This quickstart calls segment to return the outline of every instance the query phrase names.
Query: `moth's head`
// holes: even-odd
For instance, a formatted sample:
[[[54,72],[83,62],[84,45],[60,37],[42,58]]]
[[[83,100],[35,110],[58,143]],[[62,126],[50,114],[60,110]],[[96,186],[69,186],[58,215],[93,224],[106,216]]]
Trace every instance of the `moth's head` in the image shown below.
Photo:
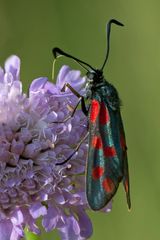
[[[86,75],[88,79],[93,81],[94,82],[99,82],[103,80],[103,72],[100,70],[94,70],[96,71],[92,70],[90,71],[88,71]]]

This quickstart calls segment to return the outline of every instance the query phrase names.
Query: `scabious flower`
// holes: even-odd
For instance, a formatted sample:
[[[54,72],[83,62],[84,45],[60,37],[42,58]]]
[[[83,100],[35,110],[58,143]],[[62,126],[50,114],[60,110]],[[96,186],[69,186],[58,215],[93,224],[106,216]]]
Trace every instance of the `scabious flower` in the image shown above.
[[[36,223],[37,218],[42,217],[42,225],[46,231],[50,231],[54,229],[58,229],[62,240],[81,240],[89,238],[92,233],[92,224],[85,211],[88,207],[85,194],[85,178],[84,174],[85,170],[87,150],[87,142],[83,143],[78,152],[74,154],[70,161],[62,165],[56,165],[57,162],[61,162],[68,158],[73,152],[82,137],[86,134],[87,128],[87,120],[81,110],[77,110],[73,117],[63,123],[55,123],[62,122],[71,112],[72,108],[76,105],[77,97],[72,94],[69,89],[62,93],[61,90],[65,82],[69,82],[76,90],[82,94],[84,93],[85,78],[82,78],[79,71],[73,71],[67,66],[63,66],[58,75],[56,84],[49,82],[47,78],[42,77],[34,80],[30,86],[29,91],[29,96],[23,93],[20,78],[20,59],[16,56],[11,56],[5,63],[4,70],[0,67],[0,239],[7,240],[17,240],[24,236],[24,227],[37,234],[41,233]],[[107,209],[111,209],[109,205]]]

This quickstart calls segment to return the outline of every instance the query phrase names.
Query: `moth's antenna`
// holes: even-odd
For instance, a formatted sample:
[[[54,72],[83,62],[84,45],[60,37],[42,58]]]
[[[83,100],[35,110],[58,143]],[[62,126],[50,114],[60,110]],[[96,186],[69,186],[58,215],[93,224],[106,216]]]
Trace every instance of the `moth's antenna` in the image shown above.
[[[87,63],[83,62],[85,61],[80,60],[75,57],[74,57],[71,55],[67,53],[66,53],[60,49],[56,47],[52,49],[52,52],[55,58],[57,58],[58,55],[62,55],[72,59],[76,61],[78,63],[85,69],[88,71],[88,70],[84,65],[88,66],[88,67],[94,71],[96,71],[92,66]]]
[[[101,69],[99,70],[103,71],[103,69],[108,59],[110,47],[110,39],[111,25],[113,23],[120,26],[124,26],[122,23],[114,19],[111,19],[107,24],[107,51],[105,59]]]

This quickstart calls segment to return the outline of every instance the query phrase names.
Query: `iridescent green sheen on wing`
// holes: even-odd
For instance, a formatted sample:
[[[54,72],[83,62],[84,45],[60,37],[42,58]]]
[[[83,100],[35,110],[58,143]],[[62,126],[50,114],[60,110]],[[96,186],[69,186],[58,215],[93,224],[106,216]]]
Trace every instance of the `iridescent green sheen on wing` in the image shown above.
[[[96,119],[93,123],[90,120],[89,133],[89,144],[88,159],[86,179],[87,196],[88,202],[90,206],[93,210],[99,210],[106,206],[108,202],[112,199],[118,188],[120,182],[123,178],[123,181],[127,195],[127,202],[130,209],[129,183],[128,168],[127,160],[126,147],[122,146],[122,137],[125,142],[125,137],[120,113],[120,109],[119,104],[116,97],[114,103],[109,97],[111,93],[113,98],[113,91],[117,90],[113,89],[111,84],[111,91],[107,93],[108,89],[107,87],[103,87],[94,92],[91,102],[90,115],[92,117],[94,109],[92,106],[92,102],[96,101],[99,103],[100,109]],[[95,140],[95,135],[103,144],[98,144],[97,148],[95,142],[93,145],[93,137]],[[97,175],[97,169],[103,170],[103,174]],[[115,97],[117,93],[114,92]],[[96,178],[94,175],[96,171]]]

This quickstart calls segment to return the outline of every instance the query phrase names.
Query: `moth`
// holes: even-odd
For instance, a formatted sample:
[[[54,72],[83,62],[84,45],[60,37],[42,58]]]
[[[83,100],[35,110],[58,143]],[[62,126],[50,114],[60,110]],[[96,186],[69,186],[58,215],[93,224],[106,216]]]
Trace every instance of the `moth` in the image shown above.
[[[89,129],[87,134],[80,142],[71,156],[61,163],[57,163],[57,165],[64,164],[69,161],[76,151],[77,151],[84,140],[89,134],[89,140],[88,157],[86,169],[86,194],[89,206],[93,210],[100,210],[108,204],[115,194],[122,180],[126,195],[127,202],[129,210],[131,207],[130,192],[129,175],[127,155],[127,149],[123,124],[120,111],[120,101],[118,93],[115,87],[104,78],[103,73],[104,66],[105,66],[108,59],[110,46],[110,39],[111,25],[114,24],[121,26],[125,26],[115,19],[111,19],[107,25],[107,50],[104,62],[100,69],[93,68],[91,65],[63,51],[59,48],[53,48],[53,54],[55,58],[60,55],[62,55],[73,59],[87,70],[86,77],[87,75],[86,93],[85,97],[80,95],[70,84],[66,83],[63,90],[67,87],[79,98],[78,103],[72,113],[71,117],[73,116],[79,103],[81,103],[82,110],[88,117]],[[84,104],[87,97],[90,101],[90,106],[88,110]],[[69,120],[67,117],[65,121]]]

